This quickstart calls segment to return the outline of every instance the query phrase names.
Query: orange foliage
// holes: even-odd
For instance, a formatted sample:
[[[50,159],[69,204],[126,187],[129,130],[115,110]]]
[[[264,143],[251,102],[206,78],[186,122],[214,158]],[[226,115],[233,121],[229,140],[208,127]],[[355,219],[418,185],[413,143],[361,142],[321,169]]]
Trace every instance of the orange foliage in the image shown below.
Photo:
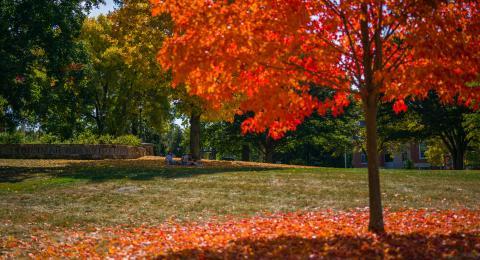
[[[219,259],[248,257],[278,259],[292,258],[297,259],[326,257],[355,258],[370,258],[374,257],[395,258],[423,258],[434,259],[444,257],[465,257],[476,258],[480,257],[480,212],[467,210],[447,211],[419,210],[409,210],[398,212],[388,212],[385,217],[389,228],[384,236],[367,232],[366,225],[368,215],[366,210],[360,210],[341,212],[329,211],[276,214],[240,219],[233,219],[222,222],[214,221],[200,224],[196,223],[183,224],[176,222],[170,222],[158,227],[117,228],[101,228],[89,231],[81,230],[59,230],[60,236],[54,237],[41,234],[36,236],[29,242],[14,240],[0,240],[0,245],[7,249],[15,248],[19,251],[30,252],[30,256],[40,258],[51,257],[100,258],[111,257],[115,258],[130,257],[193,258],[212,258]],[[11,252],[8,256],[16,256]]]
[[[243,124],[244,131],[264,131],[269,128],[271,137],[280,138],[287,130],[292,130],[314,111],[324,114],[330,111],[333,115],[341,114],[352,98],[365,101],[370,96],[387,101],[396,101],[395,111],[405,111],[403,99],[424,98],[430,90],[436,90],[444,102],[453,102],[459,94],[458,103],[479,107],[480,94],[479,87],[468,87],[466,83],[476,80],[480,71],[480,3],[475,1],[405,0],[372,1],[368,0],[249,0],[237,1],[183,0],[152,0],[154,15],[166,12],[170,14],[176,24],[173,36],[166,40],[157,57],[162,66],[172,68],[175,84],[184,83],[189,85],[191,94],[197,95],[213,104],[221,104],[240,100],[238,113],[253,111],[256,115]],[[333,92],[329,98],[321,99],[311,93],[315,85]]]

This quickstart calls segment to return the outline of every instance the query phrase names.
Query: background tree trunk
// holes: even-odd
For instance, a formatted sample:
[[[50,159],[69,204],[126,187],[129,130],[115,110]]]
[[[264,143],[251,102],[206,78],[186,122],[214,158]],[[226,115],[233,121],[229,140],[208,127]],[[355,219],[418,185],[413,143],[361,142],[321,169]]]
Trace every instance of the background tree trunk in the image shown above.
[[[247,144],[243,144],[242,147],[242,156],[241,160],[244,161],[250,161],[250,146]]]
[[[466,152],[470,141],[466,137],[467,134],[463,131],[463,128],[459,127],[457,131],[445,131],[445,133],[441,134],[440,137],[442,139],[443,143],[448,150],[451,156],[453,169],[458,170],[464,170],[464,161]]]
[[[201,159],[200,152],[200,120],[201,114],[195,111],[192,111],[190,119],[190,152],[192,156],[192,159],[196,160],[200,160]]]
[[[369,206],[370,213],[369,230],[375,233],[383,233],[384,231],[383,210],[381,200],[379,169],[377,142],[377,123],[376,119],[377,115],[377,109],[378,105],[376,97],[374,95],[370,95],[363,101],[364,105],[364,110],[366,122],[367,144],[368,173],[369,195]]]
[[[456,170],[464,170],[464,163],[465,151],[459,148],[457,148],[457,151],[453,153],[452,152],[453,168]]]
[[[265,162],[268,163],[273,163],[274,147],[274,142],[271,138],[267,136],[265,142]]]

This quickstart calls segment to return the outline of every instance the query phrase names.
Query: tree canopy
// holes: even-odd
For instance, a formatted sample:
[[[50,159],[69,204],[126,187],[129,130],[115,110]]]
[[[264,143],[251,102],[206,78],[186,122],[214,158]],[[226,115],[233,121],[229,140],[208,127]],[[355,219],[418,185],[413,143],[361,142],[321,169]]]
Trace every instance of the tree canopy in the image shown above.
[[[383,1],[376,3],[369,1],[277,1],[273,0],[257,1],[152,1],[156,6],[154,14],[168,12],[176,23],[173,37],[167,39],[159,55],[160,62],[174,71],[174,83],[185,82],[191,85],[191,92],[217,104],[221,104],[239,96],[243,98],[238,112],[255,111],[254,117],[243,124],[245,129],[263,131],[268,127],[271,135],[278,136],[292,129],[315,110],[323,114],[330,108],[335,114],[348,104],[347,96],[352,94],[358,99],[365,99],[368,93],[373,91],[376,96],[388,101],[396,100],[394,110],[401,111],[405,109],[403,98],[424,98],[432,88],[436,90],[443,101],[452,101],[457,94],[461,94],[460,101],[468,105],[478,98],[479,90],[465,85],[477,77],[479,64],[478,45],[478,4],[470,1],[458,1],[454,3],[444,3],[440,1]],[[327,87],[335,91],[332,97],[320,100],[309,94],[310,84]]]
[[[151,0],[154,5],[153,15],[168,13],[175,23],[173,36],[166,40],[158,56],[159,62],[165,67],[172,68],[174,84],[184,83],[190,86],[190,93],[201,97],[218,107],[232,100],[240,100],[237,114],[253,112],[253,116],[242,123],[244,131],[269,131],[270,137],[279,138],[290,130],[294,130],[307,117],[315,111],[323,115],[329,110],[335,115],[342,113],[345,107],[349,105],[349,97],[361,101],[365,116],[369,179],[370,209],[371,216],[369,226],[372,231],[383,232],[384,228],[381,201],[377,145],[377,112],[379,101],[394,101],[393,109],[397,112],[406,111],[405,99],[424,99],[431,90],[435,90],[442,102],[454,102],[477,108],[480,97],[480,90],[468,84],[476,79],[479,73],[480,19],[480,4],[472,1],[457,1],[453,2],[412,0],[359,1],[301,0],[284,1],[274,0],[221,1],[185,0]],[[311,94],[312,85],[332,90],[331,96],[319,99]]]
[[[61,0],[57,1],[41,0],[23,0],[19,1],[1,0],[0,5],[0,118],[2,122],[1,127],[11,128],[20,121],[24,120],[29,109],[35,109],[30,104],[39,102],[39,95],[42,90],[38,83],[39,76],[47,83],[48,88],[61,87],[67,80],[70,73],[77,68],[76,64],[81,62],[80,46],[75,40],[78,36],[87,13],[94,6],[103,1],[100,0]]]

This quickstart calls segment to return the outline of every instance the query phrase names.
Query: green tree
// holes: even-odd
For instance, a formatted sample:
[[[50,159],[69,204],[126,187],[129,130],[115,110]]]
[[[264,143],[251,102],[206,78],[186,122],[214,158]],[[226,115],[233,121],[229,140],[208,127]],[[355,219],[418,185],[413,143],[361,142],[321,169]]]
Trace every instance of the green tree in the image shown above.
[[[113,22],[105,16],[100,16],[95,19],[87,19],[84,24],[80,38],[86,48],[89,55],[88,74],[88,85],[94,108],[89,116],[94,119],[97,133],[104,134],[108,132],[108,126],[112,119],[114,104],[120,93],[123,77],[123,72],[126,68],[120,48],[118,46],[118,40],[113,37]]]
[[[354,104],[348,108],[342,116],[335,117],[330,114],[323,116],[315,114],[306,119],[297,129],[295,132],[288,133],[284,138],[278,141],[277,149],[278,158],[287,163],[312,165],[334,167],[344,167],[345,163],[345,154],[349,155],[353,150],[352,148],[358,140],[358,133],[362,130],[359,124],[360,120],[360,112]],[[347,159],[347,167],[351,160]]]
[[[165,123],[171,119],[169,112],[170,106],[169,86],[170,82],[170,77],[169,73],[162,70],[156,59],[157,50],[161,47],[164,37],[169,34],[172,26],[171,19],[167,16],[152,17],[151,14],[150,4],[148,0],[125,0],[119,1],[120,8],[111,15],[111,19],[116,26],[113,29],[113,35],[119,42],[127,69],[124,73],[127,83],[127,93],[123,97],[131,100],[131,106],[126,110],[130,116],[131,126],[131,132],[144,137],[150,132],[161,132],[165,130]],[[119,120],[124,120],[124,111],[115,114],[120,116]]]
[[[0,110],[0,127],[12,129],[26,119],[28,113],[27,106],[40,99],[39,95],[45,92],[45,88],[38,86],[44,83],[48,86],[59,88],[63,87],[64,83],[69,80],[69,66],[77,62],[78,46],[75,41],[80,31],[87,12],[103,0],[60,0],[56,1],[44,0],[0,0]],[[41,77],[40,83],[36,81]]]
[[[422,136],[427,137],[435,137],[441,140],[452,157],[454,169],[463,170],[465,161],[465,155],[470,146],[474,143],[478,130],[478,126],[474,121],[469,124],[466,118],[475,113],[472,109],[464,106],[448,105],[442,104],[435,94],[430,93],[429,98],[422,101],[414,102],[409,103],[409,108],[418,115],[419,123],[422,129]]]
[[[235,115],[233,122],[222,121],[210,123],[206,123],[204,128],[205,136],[203,140],[204,145],[217,153],[220,158],[234,156],[234,157],[243,161],[252,161],[250,160],[269,162],[273,162],[275,149],[277,143],[270,138],[264,133],[252,133],[242,134],[240,126],[247,117],[244,114],[243,116]]]
[[[167,17],[151,17],[148,1],[123,1],[121,7],[110,15],[86,20],[82,32],[81,39],[89,53],[88,84],[93,106],[88,116],[95,121],[96,131],[101,134],[121,135],[128,133],[138,135],[144,138],[157,134],[165,130],[165,123],[170,121],[169,106],[169,96],[168,85],[170,80],[168,74],[162,71],[155,59],[156,53],[169,26]]]
[[[336,166],[344,166],[344,155],[346,150],[350,153],[354,138],[360,130],[359,122],[360,118],[360,110],[353,105],[346,110],[345,114],[337,118],[330,114],[324,117],[316,114],[312,115],[297,127],[296,131],[287,133],[285,137],[280,140],[275,141],[268,137],[266,133],[248,133],[244,135],[240,132],[242,122],[251,115],[235,116],[234,122],[227,122],[223,121],[219,122],[206,124],[205,129],[205,133],[204,146],[210,147],[215,149],[221,157],[225,155],[234,155],[242,160],[247,161],[253,157],[261,159],[266,162],[274,162],[279,161],[286,163],[309,165]]]

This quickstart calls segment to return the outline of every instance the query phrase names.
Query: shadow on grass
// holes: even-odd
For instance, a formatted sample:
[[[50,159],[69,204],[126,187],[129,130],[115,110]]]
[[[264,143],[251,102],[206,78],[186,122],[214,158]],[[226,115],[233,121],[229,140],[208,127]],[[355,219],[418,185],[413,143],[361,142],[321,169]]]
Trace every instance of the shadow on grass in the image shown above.
[[[30,167],[0,167],[0,183],[14,183],[19,182],[41,175],[49,176],[58,173],[58,168],[52,168]]]
[[[0,167],[0,183],[14,183],[21,182],[34,177],[63,177],[77,179],[86,179],[94,182],[98,182],[119,179],[141,180],[143,181],[158,178],[172,179],[179,178],[188,178],[200,175],[204,175],[239,172],[281,170],[281,168],[247,167],[193,167],[169,166],[171,167],[146,165],[122,163],[120,166],[113,163],[101,163],[79,163],[69,164],[62,167],[54,167],[50,168],[38,167],[13,167],[15,166]]]
[[[73,171],[68,171],[58,174],[58,176],[67,177],[78,179],[87,179],[91,181],[103,181],[115,179],[146,180],[151,180],[155,178],[173,179],[182,178],[188,178],[202,175],[206,175],[237,172],[260,171],[274,170],[271,168],[210,168],[176,167],[152,169],[146,168],[134,168],[116,167],[100,168],[94,167],[96,168],[86,168]]]
[[[466,233],[454,233],[446,235],[434,235],[428,236],[421,234],[414,234],[404,235],[390,234],[379,237],[376,241],[370,237],[345,236],[339,235],[333,237],[308,239],[286,236],[273,239],[261,239],[257,240],[245,239],[233,241],[226,247],[219,250],[214,250],[206,248],[198,248],[175,252],[158,258],[169,259],[243,259],[247,258],[262,259],[355,259],[382,259],[386,258],[403,259],[440,259],[444,258],[463,259],[479,259],[480,255],[479,247],[480,241],[480,234]]]

